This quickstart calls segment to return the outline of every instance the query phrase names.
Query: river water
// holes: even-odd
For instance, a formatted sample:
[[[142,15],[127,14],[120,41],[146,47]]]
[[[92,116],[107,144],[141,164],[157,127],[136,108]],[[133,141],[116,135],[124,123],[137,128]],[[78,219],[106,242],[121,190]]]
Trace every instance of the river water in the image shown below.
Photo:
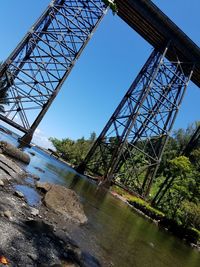
[[[70,237],[76,241],[82,250],[90,253],[94,256],[101,262],[102,266],[109,267],[113,266],[116,267],[200,267],[200,252],[191,248],[178,239],[163,230],[161,230],[156,226],[139,215],[124,203],[114,197],[103,189],[99,190],[94,183],[90,181],[86,178],[77,174],[74,170],[64,163],[50,156],[40,149],[35,147],[25,150],[34,152],[35,156],[31,156],[31,161],[28,166],[24,166],[26,170],[39,176],[42,182],[50,182],[63,185],[76,191],[79,196],[84,207],[85,212],[88,218],[88,223],[80,228],[73,224],[68,223],[67,226]],[[18,187],[24,193],[31,205],[36,205],[41,200],[35,191],[27,187]],[[0,140],[6,140],[16,144],[16,140],[13,136],[0,132]],[[44,171],[43,173],[38,167]]]

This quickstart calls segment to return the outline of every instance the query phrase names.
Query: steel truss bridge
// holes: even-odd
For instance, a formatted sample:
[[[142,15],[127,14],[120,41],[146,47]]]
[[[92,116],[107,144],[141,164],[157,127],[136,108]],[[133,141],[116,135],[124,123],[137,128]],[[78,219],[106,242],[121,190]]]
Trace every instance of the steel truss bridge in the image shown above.
[[[129,177],[132,177],[132,184],[136,191],[143,196],[147,196],[154,179],[167,141],[190,79],[199,87],[200,83],[200,48],[194,43],[163,13],[150,1],[142,0],[115,0],[119,16],[155,48],[123,98],[99,136],[83,162],[77,169],[81,172],[91,172],[101,176],[105,182],[109,182],[113,179],[122,181],[128,187]],[[24,133],[20,141],[26,144],[30,143],[34,132],[58,93],[84,48],[98,25],[106,13],[107,8],[103,0],[53,0],[23,39],[0,68],[0,89],[7,93],[7,100],[10,105],[4,105],[4,98],[0,100],[0,104],[4,106],[4,112],[0,112],[0,119]],[[195,134],[194,141],[199,136],[200,128]]]

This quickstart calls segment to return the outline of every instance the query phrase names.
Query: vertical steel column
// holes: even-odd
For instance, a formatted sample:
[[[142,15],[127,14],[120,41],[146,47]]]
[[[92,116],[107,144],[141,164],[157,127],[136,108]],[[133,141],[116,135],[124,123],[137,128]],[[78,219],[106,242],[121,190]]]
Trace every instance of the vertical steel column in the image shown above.
[[[106,11],[106,7],[101,0],[53,0],[46,10],[26,35],[22,41],[4,63],[0,69],[0,80],[6,81],[2,88],[8,88],[8,95],[7,100],[10,104],[4,106],[5,113],[0,113],[0,119],[26,134],[21,140],[26,143],[29,143],[35,130],[55,98],[74,65]]]
[[[170,43],[162,52],[154,50],[139,74],[124,97],[88,154],[84,162],[77,169],[83,172],[84,170],[103,177],[104,182],[110,182],[113,178],[116,181],[134,189],[140,194],[146,196],[148,194],[165,146],[171,130],[185,91],[192,74],[193,64],[179,61],[177,55],[177,62],[170,62],[165,59],[166,54],[170,48],[170,53],[176,53]]]
[[[192,150],[196,147],[200,140],[200,124],[195,131],[186,147],[184,149],[182,153],[183,155],[188,156],[189,156]]]

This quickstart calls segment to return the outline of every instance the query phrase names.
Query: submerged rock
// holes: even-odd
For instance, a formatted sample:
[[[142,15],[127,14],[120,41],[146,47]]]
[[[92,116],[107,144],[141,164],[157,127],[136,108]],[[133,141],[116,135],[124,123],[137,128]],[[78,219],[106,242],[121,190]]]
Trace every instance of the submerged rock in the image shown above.
[[[78,195],[72,190],[71,190],[59,185],[57,185],[45,183],[43,187],[42,187],[42,183],[39,183],[41,189],[42,188],[43,188],[47,189],[47,193],[46,193],[44,198],[44,202],[47,207],[60,214],[67,218],[72,220],[78,223],[83,224],[87,222],[87,218],[84,212],[83,207],[79,200]]]
[[[42,173],[45,173],[45,170],[44,170],[39,167],[35,166],[34,168],[37,170]]]
[[[23,193],[19,191],[15,191],[15,195],[20,198],[24,198],[24,194]]]
[[[33,156],[35,156],[35,152],[29,151],[28,153],[32,155]]]

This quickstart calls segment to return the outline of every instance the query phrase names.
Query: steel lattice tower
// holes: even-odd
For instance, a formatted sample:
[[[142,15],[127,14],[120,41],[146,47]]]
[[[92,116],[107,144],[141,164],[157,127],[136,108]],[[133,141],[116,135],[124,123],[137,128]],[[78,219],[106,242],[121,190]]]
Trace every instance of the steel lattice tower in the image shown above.
[[[145,196],[148,195],[150,188],[158,167],[162,154],[184,95],[187,86],[193,71],[193,64],[189,62],[180,62],[173,45],[169,44],[163,51],[154,50],[144,66],[117,108],[103,130],[88,154],[85,160],[77,169],[81,172],[86,171],[103,177],[104,182],[108,182],[114,179],[118,182],[122,182],[126,187],[130,186],[140,194]],[[172,54],[177,58],[177,62],[170,62],[164,57],[169,49]]]
[[[0,113],[0,119],[21,131],[25,133],[21,140],[22,142],[29,143],[35,130],[58,93],[61,87],[93,33],[106,11],[106,7],[101,0],[54,0],[33,26],[2,66],[0,70],[0,80],[4,82],[1,85],[1,89],[8,90],[8,99],[9,105],[4,106],[5,113]]]

